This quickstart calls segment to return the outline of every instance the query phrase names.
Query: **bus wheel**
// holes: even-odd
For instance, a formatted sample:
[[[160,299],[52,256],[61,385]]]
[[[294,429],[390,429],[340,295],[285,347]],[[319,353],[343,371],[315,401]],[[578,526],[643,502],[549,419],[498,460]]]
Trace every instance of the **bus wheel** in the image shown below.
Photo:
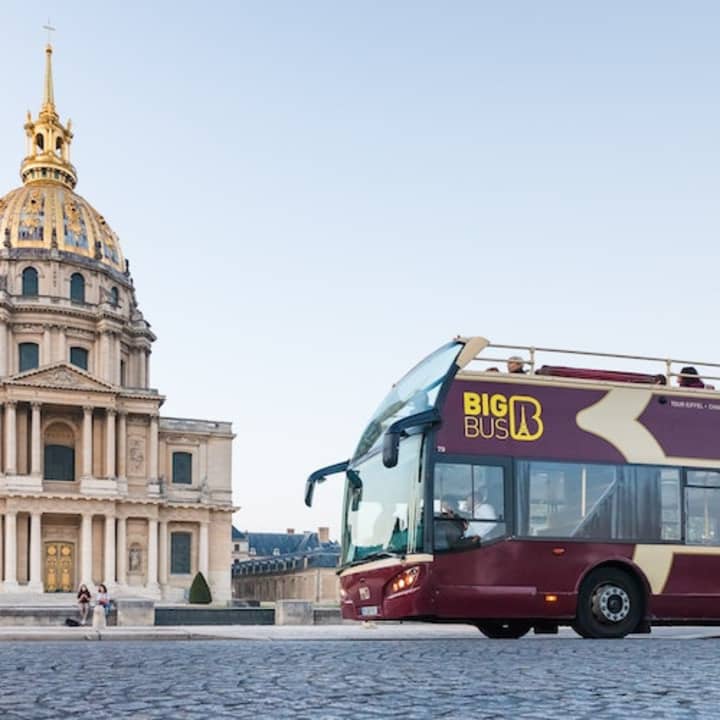
[[[521,637],[528,633],[531,628],[531,623],[520,621],[505,622],[501,621],[484,621],[475,623],[476,627],[487,637],[493,639],[516,639]]]
[[[622,638],[635,629],[642,618],[643,606],[642,596],[639,584],[636,579],[626,572],[615,568],[608,567],[598,569],[590,573],[583,583],[579,594],[576,621],[573,627],[578,634],[586,638]]]

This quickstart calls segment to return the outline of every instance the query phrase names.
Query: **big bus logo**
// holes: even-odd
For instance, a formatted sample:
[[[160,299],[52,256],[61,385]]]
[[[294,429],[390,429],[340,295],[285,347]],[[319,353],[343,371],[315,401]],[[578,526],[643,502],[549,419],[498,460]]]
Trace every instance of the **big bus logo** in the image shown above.
[[[463,392],[464,426],[465,437],[504,440],[509,438],[520,441],[535,441],[543,435],[544,427],[541,417],[542,407],[539,401],[531,396],[519,395],[506,396],[499,393],[485,393]]]

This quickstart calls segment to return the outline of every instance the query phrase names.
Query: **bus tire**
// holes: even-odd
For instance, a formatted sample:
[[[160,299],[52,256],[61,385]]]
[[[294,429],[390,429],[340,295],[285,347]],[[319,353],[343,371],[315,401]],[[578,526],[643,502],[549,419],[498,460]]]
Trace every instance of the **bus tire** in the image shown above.
[[[583,581],[578,598],[576,620],[572,628],[584,638],[598,638],[613,639],[622,638],[634,631],[642,619],[644,608],[643,595],[639,581],[631,574],[615,567],[601,567],[591,572]]]
[[[497,621],[489,620],[475,623],[476,627],[487,637],[493,639],[517,639],[527,634],[531,628],[531,623],[522,621]]]

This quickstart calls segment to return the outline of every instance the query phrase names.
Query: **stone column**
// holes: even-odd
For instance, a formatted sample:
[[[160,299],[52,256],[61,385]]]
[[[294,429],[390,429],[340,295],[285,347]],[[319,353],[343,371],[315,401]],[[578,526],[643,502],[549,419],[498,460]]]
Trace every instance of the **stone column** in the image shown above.
[[[33,592],[43,593],[42,569],[41,512],[32,512],[30,518],[30,572],[28,589]]]
[[[93,584],[92,571],[92,515],[89,513],[83,513],[82,517],[81,532],[81,582],[89,587]]]
[[[145,383],[144,388],[150,388],[150,352],[146,350],[143,354],[145,371],[144,369]]]
[[[164,520],[159,522],[159,580],[161,587],[167,585],[168,581],[168,522]]]
[[[121,348],[121,339],[119,334],[114,335],[114,348],[113,359],[114,357],[113,381],[115,385],[121,385],[120,368],[120,364],[122,355]]]
[[[126,533],[127,521],[125,517],[117,517],[117,581],[120,586],[127,586],[127,535]]]
[[[83,452],[82,477],[92,477],[93,423],[93,408],[90,406],[84,406],[83,439]]]
[[[150,518],[148,521],[148,550],[147,573],[147,589],[154,591],[158,591],[158,520]]]
[[[209,523],[205,521],[200,522],[198,554],[198,569],[209,583],[208,575],[209,567]]]
[[[16,430],[16,401],[9,401],[5,403],[5,470],[6,474],[11,475],[17,474],[17,453]]]
[[[107,409],[106,414],[106,453],[105,464],[106,476],[109,478],[114,478],[116,474],[115,460],[116,438],[115,422],[116,412],[114,409]]]
[[[109,369],[110,365],[109,361],[110,349],[110,335],[106,332],[102,332],[100,336],[100,342],[99,346],[100,350],[99,355],[99,374],[102,379],[108,382],[111,382],[109,375]]]
[[[117,447],[118,445],[117,469],[117,473],[120,478],[125,478],[126,474],[126,451],[127,429],[127,413],[124,411],[119,411],[118,418]]]
[[[154,413],[150,418],[150,436],[149,459],[149,463],[148,474],[150,483],[157,483],[158,473],[158,454],[159,432],[159,417]]]
[[[31,432],[31,475],[37,477],[41,475],[42,440],[41,435],[41,402],[31,402],[32,411]]]
[[[11,343],[10,344],[9,332],[6,321],[2,320],[0,323],[0,377],[6,377],[9,373],[8,363]]]
[[[146,387],[146,354],[144,349],[139,349],[136,354],[136,363],[138,371],[138,385],[141,389]]]
[[[4,590],[11,591],[18,589],[17,576],[17,536],[16,527],[17,513],[14,511],[10,511],[5,514],[5,575]]]
[[[51,363],[53,359],[52,348],[52,329],[50,325],[44,325],[43,330],[42,352],[42,356],[40,359],[40,365],[46,365]]]
[[[61,361],[65,362],[69,362],[69,359],[67,347],[66,326],[61,326],[58,328],[57,343],[57,356]]]
[[[105,517],[104,557],[104,581],[108,588],[116,585],[115,574],[116,548],[115,529],[115,516],[108,514]]]
[[[0,514],[0,591],[2,587],[2,582],[4,574],[4,531],[3,518],[4,516]]]

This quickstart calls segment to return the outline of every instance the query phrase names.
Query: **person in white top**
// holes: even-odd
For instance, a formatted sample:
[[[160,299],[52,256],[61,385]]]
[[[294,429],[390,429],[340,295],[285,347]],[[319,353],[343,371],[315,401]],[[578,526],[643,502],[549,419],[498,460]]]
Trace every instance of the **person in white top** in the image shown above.
[[[495,527],[495,523],[490,521],[496,521],[498,518],[495,508],[489,503],[486,500],[484,489],[477,487],[476,492],[474,506],[472,496],[468,497],[467,502],[467,509],[473,507],[472,518],[468,520],[467,527],[464,533],[464,537],[476,537],[481,538],[488,534]]]

